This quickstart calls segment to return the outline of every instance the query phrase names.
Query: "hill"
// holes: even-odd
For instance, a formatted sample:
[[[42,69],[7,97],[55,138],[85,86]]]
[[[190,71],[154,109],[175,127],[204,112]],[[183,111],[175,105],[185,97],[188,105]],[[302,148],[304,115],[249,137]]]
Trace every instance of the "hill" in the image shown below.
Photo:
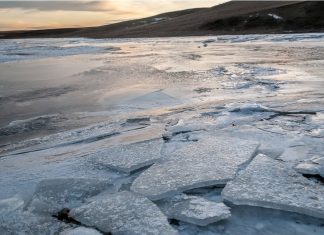
[[[155,37],[178,36],[197,36],[208,35],[231,34],[272,33],[303,32],[317,32],[324,31],[324,2],[320,1],[232,1],[209,8],[200,8],[166,13],[142,19],[127,21],[114,24],[95,27],[81,28],[55,29],[27,31],[5,32],[0,32],[1,38],[55,37],[79,37],[102,38],[131,37]]]

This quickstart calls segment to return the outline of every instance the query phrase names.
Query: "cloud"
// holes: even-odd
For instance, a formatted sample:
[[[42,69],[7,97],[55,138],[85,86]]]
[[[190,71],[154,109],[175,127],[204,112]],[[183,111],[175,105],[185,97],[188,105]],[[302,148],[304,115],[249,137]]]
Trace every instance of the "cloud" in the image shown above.
[[[128,11],[131,9],[135,11],[148,10],[154,11],[165,10],[172,10],[184,8],[189,8],[210,5],[208,6],[214,5],[225,0],[222,0],[154,0],[67,0],[69,1],[63,0],[50,1],[38,0],[31,1],[25,0],[11,0],[13,1],[0,0],[0,9],[16,9],[27,10],[50,11],[82,11],[99,12],[122,11]]]
[[[18,9],[27,10],[50,11],[104,11],[108,11],[113,10],[111,11],[115,10],[110,8],[109,7],[104,1],[0,1],[0,9]]]

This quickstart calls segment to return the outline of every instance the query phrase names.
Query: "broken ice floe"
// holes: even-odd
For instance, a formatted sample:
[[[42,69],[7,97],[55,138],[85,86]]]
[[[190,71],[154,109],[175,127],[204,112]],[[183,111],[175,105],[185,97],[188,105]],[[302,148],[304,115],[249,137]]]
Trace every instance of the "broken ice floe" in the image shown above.
[[[275,113],[269,108],[261,104],[255,103],[232,103],[227,105],[226,104],[226,109],[220,110],[216,112],[204,113],[201,115],[207,115],[215,118],[216,120],[215,127],[219,128],[223,128],[229,126],[234,126],[247,124],[254,123],[261,120],[268,118]]]
[[[288,163],[293,163],[302,161],[310,157],[311,146],[303,146],[305,145],[297,146],[299,145],[285,148],[284,152],[278,157],[278,159]]]
[[[94,154],[94,161],[100,164],[116,170],[121,171],[128,173],[144,167],[151,165],[161,158],[161,150],[163,143],[163,139],[155,139],[131,144],[127,145],[120,145],[112,147]]]
[[[281,81],[272,79],[265,79],[265,77],[269,77],[280,74],[286,72],[283,70],[271,67],[256,66],[249,64],[241,63],[234,66],[227,66],[227,70],[221,69],[215,69],[211,70],[211,73],[217,76],[228,78],[221,83],[222,87],[226,89],[247,89],[253,87],[265,88],[267,90],[271,91],[275,91],[279,89],[281,84],[285,84]]]
[[[31,131],[37,130],[44,129],[48,126],[53,125],[53,123],[60,122],[60,121],[65,118],[58,114],[53,114],[49,115],[44,115],[31,118],[23,120],[16,120],[11,122],[7,125],[3,127],[0,128],[0,135],[1,137],[13,135],[18,134],[27,133]],[[57,92],[58,93],[63,92],[67,90],[69,90],[65,88],[61,89],[63,90],[56,90],[55,96],[58,96]],[[53,128],[56,126],[52,127]]]
[[[55,218],[36,215],[25,211],[20,212],[7,214],[4,216],[0,217],[0,235],[14,235],[18,234],[31,235],[57,235],[59,230],[61,231],[69,227],[66,223],[58,222]]]
[[[239,125],[241,126],[245,124],[251,125],[252,122],[255,126],[258,123],[266,129],[286,129],[290,127],[295,129],[300,128],[305,118],[312,115],[316,115],[316,111],[305,110],[295,111],[288,111],[276,109],[262,105],[261,103],[232,103],[225,105],[226,109],[221,110],[213,112],[202,113],[201,115],[215,118],[216,122],[215,126],[218,128],[223,128],[231,125],[235,126]],[[264,125],[270,123],[266,122],[260,123],[260,121],[268,121],[277,122],[279,125]],[[287,118],[289,123],[285,124],[285,122],[281,119],[284,119]],[[280,134],[286,135],[286,131]]]
[[[182,120],[178,122],[178,124],[166,128],[166,132],[163,135],[163,139],[167,141],[171,140],[172,139],[176,136],[182,134],[190,133],[194,132],[205,131],[208,127],[208,125],[192,123],[190,124],[186,123],[185,125]]]
[[[98,231],[94,229],[90,228],[83,227],[79,227],[77,228],[64,230],[64,231],[59,234],[62,235],[101,235],[103,234]]]
[[[168,218],[176,219],[181,221],[203,226],[213,223],[229,218],[231,214],[230,209],[226,205],[221,202],[214,202],[201,197],[191,196],[185,196],[181,198],[176,197],[168,200],[164,200],[158,203],[158,204],[162,211],[166,214]]]
[[[317,156],[319,157],[314,157],[308,161],[298,164],[295,168],[296,170],[302,174],[309,175],[318,175],[324,178],[324,157],[321,157]]]
[[[53,214],[64,208],[73,208],[79,206],[88,198],[96,195],[100,193],[105,190],[111,190],[111,192],[114,192],[114,188],[109,182],[102,180],[97,179],[75,178],[69,179],[49,179],[41,181],[38,185],[30,203],[29,208],[30,211],[45,212]]]
[[[231,112],[239,112],[245,114],[251,114],[259,112],[272,112],[269,108],[260,104],[256,103],[251,103],[235,104],[236,103],[227,105],[228,111]]]
[[[237,64],[237,67],[244,70],[244,71],[242,74],[245,76],[270,76],[279,74],[285,72],[281,70],[271,67],[256,66],[254,65],[249,64],[245,64],[241,63],[243,64]]]
[[[239,205],[247,205],[264,207],[300,213],[320,218],[324,218],[324,199],[322,195],[324,194],[324,186],[307,179],[294,170],[289,168],[285,163],[275,160],[264,155],[260,154],[252,162],[249,166],[234,179],[234,181],[228,183],[222,193],[224,199]]]
[[[165,216],[156,205],[146,198],[130,192],[125,191],[113,194],[109,197],[99,200],[94,201],[90,203],[71,210],[70,215],[75,219],[85,225],[94,227],[103,232],[110,232],[114,234],[137,235],[174,235],[178,234],[169,224]]]
[[[259,145],[257,142],[244,140],[235,138],[229,138],[225,136],[219,136],[218,138],[210,137],[203,141],[198,141],[184,147],[177,151],[166,161],[162,163],[158,163],[142,173],[134,182],[131,187],[133,191],[146,196],[152,200],[158,200],[169,196],[175,193],[195,188],[216,185],[223,185],[234,178],[239,168],[250,161],[253,157]]]

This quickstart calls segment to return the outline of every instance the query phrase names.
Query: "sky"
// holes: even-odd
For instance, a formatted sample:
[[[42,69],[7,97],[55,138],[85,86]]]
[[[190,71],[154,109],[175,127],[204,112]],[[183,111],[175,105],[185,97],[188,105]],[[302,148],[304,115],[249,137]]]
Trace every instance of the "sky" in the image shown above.
[[[146,17],[165,12],[200,7],[209,7],[226,1],[224,0],[72,0],[68,1],[64,0],[52,1],[37,0],[31,1],[24,0],[16,1],[8,1],[0,0],[0,31],[13,30],[37,29],[50,28],[75,27],[86,26],[93,26],[114,23],[126,20]]]

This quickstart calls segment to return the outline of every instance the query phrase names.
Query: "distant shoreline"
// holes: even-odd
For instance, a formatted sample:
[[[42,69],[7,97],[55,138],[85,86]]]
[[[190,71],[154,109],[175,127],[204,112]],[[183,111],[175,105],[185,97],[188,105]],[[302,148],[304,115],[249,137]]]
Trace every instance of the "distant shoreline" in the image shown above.
[[[265,31],[255,31],[251,32],[243,31],[229,32],[227,31],[215,33],[188,34],[170,35],[149,36],[139,35],[135,35],[137,36],[132,35],[131,37],[127,36],[109,37],[110,36],[104,37],[93,37],[78,35],[53,35],[52,29],[44,30],[49,32],[43,32],[40,36],[39,33],[34,33],[33,31],[29,31],[22,33],[11,32],[8,34],[0,35],[0,39],[25,39],[60,38],[78,38],[101,39],[112,39],[125,38],[123,39],[130,38],[157,38],[180,37],[194,37],[211,36],[234,35],[251,35],[274,34],[272,35],[281,34],[290,34],[313,33],[324,33],[324,28],[319,30],[311,30],[289,31],[271,31],[273,32]],[[54,32],[57,29],[53,29]]]

